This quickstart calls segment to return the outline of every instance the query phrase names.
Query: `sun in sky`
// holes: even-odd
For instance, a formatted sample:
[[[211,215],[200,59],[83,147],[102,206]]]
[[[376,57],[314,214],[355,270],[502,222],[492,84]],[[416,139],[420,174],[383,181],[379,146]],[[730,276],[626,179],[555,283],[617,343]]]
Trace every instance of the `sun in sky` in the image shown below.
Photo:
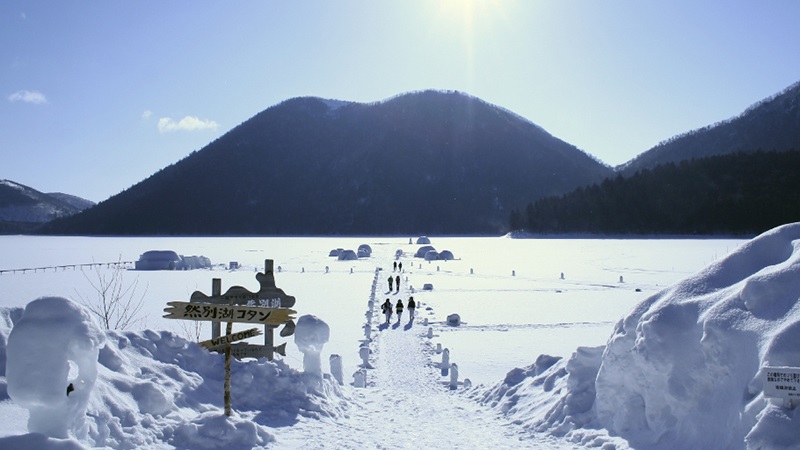
[[[513,2],[502,2],[498,0],[441,0],[436,3],[436,15],[440,27],[453,38],[458,40],[466,56],[467,72],[470,84],[474,83],[476,58],[476,46],[478,42],[484,39],[486,34],[499,31],[503,28],[507,20],[504,7],[510,6]]]

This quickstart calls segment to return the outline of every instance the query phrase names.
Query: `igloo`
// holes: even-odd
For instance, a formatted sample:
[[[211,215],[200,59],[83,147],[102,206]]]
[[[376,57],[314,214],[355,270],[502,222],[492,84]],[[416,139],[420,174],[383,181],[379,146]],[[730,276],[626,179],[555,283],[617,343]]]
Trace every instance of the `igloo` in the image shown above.
[[[435,247],[428,245],[419,248],[415,254],[415,257],[419,258],[423,258],[428,251],[435,251]]]
[[[448,250],[444,250],[438,254],[438,258],[441,260],[455,260],[454,256],[452,252]]]
[[[338,256],[338,260],[357,260],[358,258],[357,254],[352,250],[345,250],[341,252],[340,252]]]

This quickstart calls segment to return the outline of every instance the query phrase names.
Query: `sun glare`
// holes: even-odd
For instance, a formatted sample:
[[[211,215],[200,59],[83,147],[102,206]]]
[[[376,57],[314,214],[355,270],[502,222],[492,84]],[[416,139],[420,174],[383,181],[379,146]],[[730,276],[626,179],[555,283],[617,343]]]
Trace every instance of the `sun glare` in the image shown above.
[[[501,10],[501,0],[439,0],[440,13],[447,18],[450,22],[463,27],[464,31],[473,33],[476,20],[489,21]]]
[[[503,15],[503,8],[500,0],[438,0],[438,7],[439,20],[443,30],[447,30],[449,35],[457,40],[465,59],[464,74],[467,78],[467,89],[472,89],[476,79],[476,61],[479,43],[485,39],[487,35],[495,32],[497,27],[502,27]]]

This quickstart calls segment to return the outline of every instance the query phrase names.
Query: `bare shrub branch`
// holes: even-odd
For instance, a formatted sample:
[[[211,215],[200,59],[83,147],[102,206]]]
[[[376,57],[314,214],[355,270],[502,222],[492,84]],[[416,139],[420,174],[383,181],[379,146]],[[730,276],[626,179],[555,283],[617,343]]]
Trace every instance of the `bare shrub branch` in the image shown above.
[[[121,259],[109,270],[103,271],[100,264],[93,265],[94,271],[94,278],[87,275],[85,271],[81,270],[84,277],[95,292],[97,297],[85,299],[76,289],[81,304],[97,317],[105,328],[117,330],[129,329],[136,325],[144,326],[146,319],[142,314],[147,287],[140,297],[136,295],[139,280],[138,275],[132,283],[126,284],[123,278],[123,267]]]

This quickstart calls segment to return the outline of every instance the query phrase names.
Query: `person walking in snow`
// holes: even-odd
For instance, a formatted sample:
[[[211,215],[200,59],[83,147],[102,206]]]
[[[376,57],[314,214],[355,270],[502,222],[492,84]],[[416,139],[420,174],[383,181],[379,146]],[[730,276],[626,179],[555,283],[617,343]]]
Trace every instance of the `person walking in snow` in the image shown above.
[[[398,275],[395,280],[396,288],[396,292],[399,292],[400,286],[400,276]],[[390,284],[391,286],[391,283]],[[391,288],[390,289],[391,291]]]
[[[409,311],[410,319],[410,320],[414,320],[416,304],[413,298],[413,296],[410,296],[407,305]]]
[[[393,264],[393,272],[396,271],[397,271],[398,265],[399,264],[395,261]]]
[[[386,323],[389,323],[391,319],[392,311],[392,306],[389,298],[387,298],[385,302],[381,305],[382,311],[386,317]]]
[[[398,265],[398,271],[401,272],[402,272],[402,262],[399,262]]]
[[[393,284],[394,278],[391,276],[388,277],[389,292],[391,292],[393,289]]]
[[[401,299],[398,299],[398,300],[396,304],[396,312],[398,317],[398,321],[399,323],[402,319],[402,315],[404,307],[404,306]]]

